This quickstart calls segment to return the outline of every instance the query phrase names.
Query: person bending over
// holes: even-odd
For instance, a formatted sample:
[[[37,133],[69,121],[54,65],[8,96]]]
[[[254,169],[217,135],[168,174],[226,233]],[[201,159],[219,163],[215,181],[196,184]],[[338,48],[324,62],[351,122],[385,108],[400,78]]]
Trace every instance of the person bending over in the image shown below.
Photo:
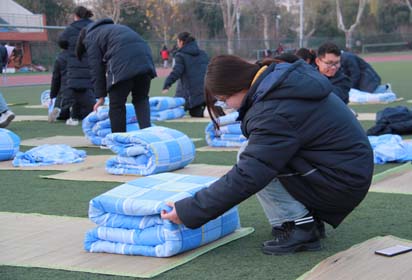
[[[272,228],[273,239],[263,242],[262,251],[267,254],[282,254],[300,251],[321,249],[320,239],[325,222],[336,228],[344,219],[364,198],[370,186],[373,172],[373,152],[363,129],[347,106],[332,92],[333,88],[325,76],[300,59],[292,63],[280,62],[261,67],[232,55],[221,55],[213,58],[208,66],[205,81],[206,104],[216,126],[214,103],[216,99],[239,111],[242,132],[248,139],[248,144],[239,155],[238,161],[228,173],[205,189],[199,191],[193,196],[174,202],[167,202],[172,209],[168,212],[162,211],[161,218],[192,228],[196,228],[217,217],[254,194],[256,194]]]

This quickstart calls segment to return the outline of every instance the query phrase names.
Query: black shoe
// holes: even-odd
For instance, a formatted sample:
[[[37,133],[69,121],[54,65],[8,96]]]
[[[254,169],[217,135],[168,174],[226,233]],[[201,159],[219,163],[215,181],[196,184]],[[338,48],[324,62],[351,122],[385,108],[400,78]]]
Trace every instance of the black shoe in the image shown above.
[[[280,227],[274,227],[272,230],[272,234],[274,235],[274,239],[264,242],[262,249],[263,253],[271,255],[279,255],[303,251],[316,251],[321,249],[318,229],[312,216],[309,216],[290,222],[283,223]]]

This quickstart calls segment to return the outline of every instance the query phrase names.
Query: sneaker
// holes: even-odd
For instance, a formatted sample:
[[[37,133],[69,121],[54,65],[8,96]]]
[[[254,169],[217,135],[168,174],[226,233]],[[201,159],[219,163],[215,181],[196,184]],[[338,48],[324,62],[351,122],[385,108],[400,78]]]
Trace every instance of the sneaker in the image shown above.
[[[297,220],[283,223],[280,227],[274,227],[272,230],[272,234],[274,235],[274,239],[264,242],[262,249],[263,253],[271,255],[280,255],[302,251],[316,251],[321,249],[319,234],[314,218],[311,215]]]
[[[55,107],[52,111],[48,116],[48,122],[53,123],[51,122],[56,122],[56,121],[60,114],[61,110],[62,109]]]
[[[0,128],[4,128],[8,126],[13,119],[15,118],[15,114],[12,111],[8,110],[7,111],[2,113],[0,116]]]
[[[386,91],[384,92],[388,93],[392,93],[392,91],[393,93],[392,88],[390,83],[387,83],[386,86]]]
[[[75,119],[70,118],[66,120],[66,125],[72,126],[76,126],[79,125],[79,121]]]

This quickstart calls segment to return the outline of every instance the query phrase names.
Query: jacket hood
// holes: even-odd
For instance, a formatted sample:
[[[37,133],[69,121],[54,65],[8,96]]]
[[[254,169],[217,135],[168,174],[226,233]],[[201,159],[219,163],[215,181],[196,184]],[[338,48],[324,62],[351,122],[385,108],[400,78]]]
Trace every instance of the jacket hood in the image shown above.
[[[114,21],[112,19],[108,18],[104,18],[94,22],[89,25],[88,24],[87,31],[88,32],[89,32],[98,26],[106,24],[114,24]]]
[[[329,95],[332,91],[332,86],[326,77],[321,74],[315,69],[301,59],[292,64],[288,63],[271,64],[262,74],[249,90],[245,99],[239,111],[240,119],[253,104],[262,100],[277,99],[296,99],[317,100],[322,99]]]
[[[88,19],[82,19],[75,21],[70,24],[70,26],[71,26],[76,29],[80,30],[92,22],[92,20]]]
[[[183,46],[182,48],[177,51],[180,52],[194,56],[195,56],[199,55],[200,51],[200,50],[198,46],[196,41],[193,41]]]

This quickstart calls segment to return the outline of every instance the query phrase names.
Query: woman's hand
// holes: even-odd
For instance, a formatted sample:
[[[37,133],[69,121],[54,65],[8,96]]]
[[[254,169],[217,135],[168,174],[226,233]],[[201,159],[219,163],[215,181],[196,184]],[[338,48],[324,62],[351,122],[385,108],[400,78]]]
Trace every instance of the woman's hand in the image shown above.
[[[177,213],[175,208],[175,204],[172,202],[167,202],[166,204],[171,207],[172,207],[172,210],[169,212],[164,211],[166,210],[162,210],[161,214],[161,218],[164,219],[170,220],[172,222],[176,224],[182,224],[182,222],[179,217]]]
[[[162,92],[162,94],[164,94],[168,93],[168,90],[170,89],[163,89]]]
[[[98,107],[104,104],[105,99],[104,97],[100,97],[95,104],[93,108],[94,111],[97,111]]]

